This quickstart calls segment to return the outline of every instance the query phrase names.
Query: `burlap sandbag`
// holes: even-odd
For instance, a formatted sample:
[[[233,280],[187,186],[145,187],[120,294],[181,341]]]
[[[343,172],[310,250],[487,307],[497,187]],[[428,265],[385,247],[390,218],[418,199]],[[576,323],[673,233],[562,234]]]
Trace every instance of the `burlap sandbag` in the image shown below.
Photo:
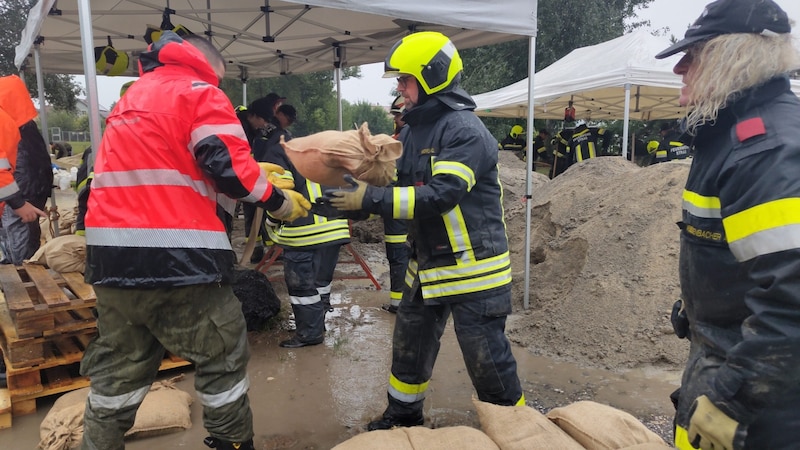
[[[292,163],[305,178],[325,186],[350,186],[342,180],[345,174],[350,174],[355,178],[375,186],[386,186],[393,180],[395,173],[395,163],[402,153],[402,144],[387,134],[371,135],[367,124],[365,121],[358,130],[338,131],[329,130],[285,141],[282,135],[280,142]]]
[[[651,443],[645,443],[643,444],[637,444],[629,447],[625,447],[619,450],[672,450],[676,448],[665,444]]]
[[[484,402],[473,398],[473,402],[477,411],[482,430],[493,440],[500,450],[584,450],[582,446],[542,414],[534,409],[526,406],[502,406]]]
[[[138,410],[133,427],[125,433],[125,438],[152,436],[191,428],[190,407],[193,398],[189,394],[176,388],[174,382],[183,378],[183,375],[170,379],[154,383]],[[57,399],[40,425],[40,440],[38,448],[42,450],[70,450],[79,448],[83,435],[83,419],[86,401],[90,388],[83,388],[63,395]]]
[[[36,253],[26,262],[36,264],[44,265],[60,273],[73,272],[79,272],[83,273],[85,269],[86,253],[86,240],[84,236],[68,234],[60,236],[49,241],[44,245],[38,249]]]
[[[563,407],[556,408],[547,413],[547,417],[587,449],[592,450],[616,450],[640,444],[657,444],[666,445],[662,439],[630,414],[610,406],[590,401],[580,401]]]
[[[496,444],[486,435],[479,430],[465,426],[457,426],[434,429],[423,427],[402,427],[389,430],[374,431],[357,435],[334,447],[333,450],[434,450],[499,450]]]

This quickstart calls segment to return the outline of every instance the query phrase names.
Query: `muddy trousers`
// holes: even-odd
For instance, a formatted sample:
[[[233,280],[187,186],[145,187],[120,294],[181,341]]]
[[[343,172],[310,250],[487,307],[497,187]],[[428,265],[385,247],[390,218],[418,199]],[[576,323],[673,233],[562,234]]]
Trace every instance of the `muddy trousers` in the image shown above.
[[[98,336],[91,341],[81,362],[81,374],[91,378],[91,386],[85,409],[83,450],[116,450],[124,448],[123,435],[133,425],[136,412],[157,374],[165,349],[195,364],[195,391],[203,407],[204,426],[212,436],[224,441],[241,442],[253,438],[252,415],[247,394],[249,383],[246,370],[249,354],[245,323],[240,304],[229,285],[208,284],[165,289],[125,289],[96,286]]]
[[[20,217],[16,215],[10,206],[5,205],[2,212],[2,228],[0,231],[0,250],[2,250],[2,260],[0,263],[7,264],[21,265],[23,260],[31,258],[40,247],[41,229],[38,220],[30,223],[24,223]],[[32,205],[43,210],[46,206],[47,197],[38,199],[29,200]]]
[[[440,340],[448,318],[452,312],[455,333],[471,380],[480,400],[500,405],[524,405],[524,400],[513,354],[504,330],[506,318],[511,311],[510,292],[482,299],[438,305],[424,305],[419,288],[412,298],[404,297],[398,310],[393,337],[393,358],[388,392],[389,404],[383,416],[398,418],[421,417],[424,399],[440,346]]]
[[[290,247],[284,248],[283,256],[285,281],[296,323],[296,335],[299,340],[305,342],[320,341],[324,336],[325,329],[324,322],[325,314],[328,310],[330,305],[330,294],[334,271],[338,260],[341,244],[335,244],[308,250],[300,250]]]

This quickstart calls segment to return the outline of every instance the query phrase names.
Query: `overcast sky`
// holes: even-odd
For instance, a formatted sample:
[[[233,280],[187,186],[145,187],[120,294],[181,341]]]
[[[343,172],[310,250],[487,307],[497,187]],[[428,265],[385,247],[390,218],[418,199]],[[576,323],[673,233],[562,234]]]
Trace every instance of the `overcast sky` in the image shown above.
[[[707,2],[702,0],[654,0],[648,8],[640,10],[638,14],[640,18],[651,22],[651,29],[656,30],[666,28],[670,29],[668,35],[673,34],[677,37],[682,37],[687,27],[699,16]],[[383,63],[362,66],[363,77],[359,79],[347,80],[342,82],[342,97],[351,102],[367,101],[373,104],[389,105],[392,101],[391,92],[395,85],[394,79],[382,79]],[[120,87],[132,78],[122,77],[102,77],[98,77],[99,103],[106,108],[117,101]],[[787,13],[791,19],[797,22],[793,27],[793,34],[800,40],[800,0],[775,0]],[[77,79],[83,85],[83,76]]]

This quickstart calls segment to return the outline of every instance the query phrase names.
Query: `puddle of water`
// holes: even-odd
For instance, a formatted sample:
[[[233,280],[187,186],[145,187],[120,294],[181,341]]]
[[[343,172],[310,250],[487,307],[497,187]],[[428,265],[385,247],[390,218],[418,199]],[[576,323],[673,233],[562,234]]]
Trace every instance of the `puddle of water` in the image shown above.
[[[375,291],[367,280],[336,280],[330,302],[336,309],[326,317],[327,334],[323,345],[296,349],[280,349],[277,344],[292,332],[280,330],[250,334],[252,356],[248,369],[251,380],[250,400],[254,416],[257,449],[327,449],[362,431],[364,424],[381,413],[386,405],[386,391],[391,361],[391,342],[394,316],[380,309],[380,305],[388,302],[388,291]],[[532,354],[516,345],[513,350],[518,362],[518,370],[528,403],[540,409],[548,409],[578,400],[591,399],[620,408],[637,416],[673,414],[668,394],[678,386],[679,373],[648,369],[619,372],[589,368]],[[450,324],[445,333],[426,402],[427,425],[437,427],[457,425],[479,426],[472,402],[474,392]],[[202,426],[201,407],[196,401],[191,407],[192,428],[184,432],[129,441],[127,449],[177,448],[203,448],[201,442],[206,433]],[[0,448],[34,448],[38,442],[38,426],[55,398],[41,400],[37,414],[13,418],[13,428],[0,431]],[[178,387],[193,394],[193,372],[188,370],[186,380],[178,382]],[[285,287],[275,282],[276,291],[285,299]]]

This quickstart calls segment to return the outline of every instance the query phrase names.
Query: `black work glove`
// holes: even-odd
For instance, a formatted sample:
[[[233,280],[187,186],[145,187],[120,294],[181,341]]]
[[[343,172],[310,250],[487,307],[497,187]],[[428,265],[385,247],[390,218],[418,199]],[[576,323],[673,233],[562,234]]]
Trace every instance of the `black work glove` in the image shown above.
[[[676,336],[682,339],[687,337],[689,333],[689,323],[687,315],[683,307],[683,300],[677,300],[673,305],[670,319]]]

